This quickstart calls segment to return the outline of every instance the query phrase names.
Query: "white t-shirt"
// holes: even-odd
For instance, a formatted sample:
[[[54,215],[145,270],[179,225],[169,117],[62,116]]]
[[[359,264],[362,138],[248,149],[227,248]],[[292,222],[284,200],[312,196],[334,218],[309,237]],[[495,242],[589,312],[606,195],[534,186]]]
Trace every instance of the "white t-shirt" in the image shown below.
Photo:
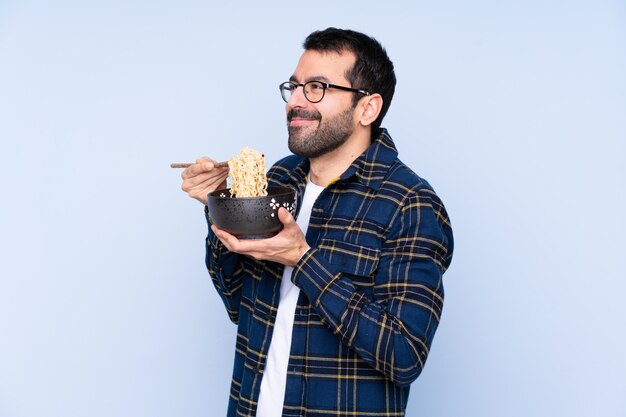
[[[267,362],[261,384],[256,417],[281,417],[285,393],[287,373],[295,311],[300,289],[292,283],[291,278],[293,268],[285,265],[280,290],[280,299],[273,334],[268,353]],[[313,205],[315,201],[324,188],[313,183],[309,180],[306,187],[298,217],[297,223],[306,235]]]

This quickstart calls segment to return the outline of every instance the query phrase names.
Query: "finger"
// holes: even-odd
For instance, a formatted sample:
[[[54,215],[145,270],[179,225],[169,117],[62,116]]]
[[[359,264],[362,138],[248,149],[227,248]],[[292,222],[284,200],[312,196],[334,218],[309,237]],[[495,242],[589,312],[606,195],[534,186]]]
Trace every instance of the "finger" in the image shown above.
[[[213,187],[222,183],[228,176],[228,172],[219,172],[211,172],[198,175],[184,180],[181,186],[182,190],[186,192],[195,192],[204,190]]]
[[[211,229],[218,239],[225,245],[228,250],[230,250],[230,246],[229,248],[228,243],[225,239],[225,237],[224,233],[227,233],[219,229],[215,224],[211,224]]]
[[[230,250],[233,252],[239,240],[235,236],[219,228],[214,224],[210,226],[211,228],[220,241]]]
[[[195,163],[201,163],[209,161],[213,161],[212,159],[206,156],[203,156],[203,157],[196,159]]]
[[[215,172],[211,172],[205,173],[199,175],[188,179],[183,182],[189,187],[202,187],[223,181],[228,176],[228,172],[221,172],[216,170]]]
[[[291,226],[291,225],[296,223],[295,219],[291,213],[285,208],[284,207],[280,207],[278,211],[278,217],[285,227]]]
[[[214,167],[212,162],[208,161],[196,162],[198,163],[193,164],[187,168],[180,174],[183,179],[187,179],[195,177],[211,171]]]
[[[267,259],[267,249],[268,251],[266,240],[240,240],[235,236],[221,229],[212,224],[211,228],[218,238],[229,251],[252,257],[253,258],[259,260]]]
[[[227,176],[225,173],[224,175],[212,176],[203,182],[198,184],[193,184],[193,179],[185,180],[181,187],[183,191],[187,193],[189,197],[196,199],[206,205],[207,203],[208,194],[218,189],[226,188],[226,180]]]
[[[193,164],[187,168],[180,174],[183,179],[188,179],[206,173],[213,171],[214,169],[221,173],[228,172],[228,167],[215,168],[215,161],[208,159],[199,159]]]

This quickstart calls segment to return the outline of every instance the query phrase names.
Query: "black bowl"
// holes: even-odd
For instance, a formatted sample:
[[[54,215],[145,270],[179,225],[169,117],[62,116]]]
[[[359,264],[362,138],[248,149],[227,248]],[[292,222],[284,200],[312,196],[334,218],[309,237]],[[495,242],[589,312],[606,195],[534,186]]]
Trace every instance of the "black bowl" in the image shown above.
[[[282,230],[283,226],[278,217],[278,209],[283,206],[295,216],[296,202],[296,190],[286,187],[268,187],[267,196],[235,198],[231,196],[229,189],[217,190],[208,194],[208,210],[210,218],[215,225],[241,239],[260,239],[272,237]]]

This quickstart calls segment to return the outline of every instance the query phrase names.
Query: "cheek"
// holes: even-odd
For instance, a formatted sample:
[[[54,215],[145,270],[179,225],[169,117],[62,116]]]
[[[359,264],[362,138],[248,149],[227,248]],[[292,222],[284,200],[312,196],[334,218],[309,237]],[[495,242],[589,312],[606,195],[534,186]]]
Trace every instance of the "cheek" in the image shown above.
[[[315,109],[318,113],[321,116],[322,120],[326,120],[331,119],[340,114],[340,111],[338,111],[339,107],[335,104],[336,105],[328,105],[329,103],[326,105],[319,105],[322,103],[318,103],[318,105]]]

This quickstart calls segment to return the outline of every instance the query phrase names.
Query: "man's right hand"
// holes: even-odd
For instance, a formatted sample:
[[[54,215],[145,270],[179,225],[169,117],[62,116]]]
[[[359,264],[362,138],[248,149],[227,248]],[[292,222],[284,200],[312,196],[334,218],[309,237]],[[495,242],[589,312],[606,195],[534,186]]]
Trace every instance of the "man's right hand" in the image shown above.
[[[195,163],[184,170],[181,175],[183,181],[181,189],[191,197],[206,205],[207,203],[207,194],[218,189],[226,188],[226,180],[229,170],[227,167],[223,168],[217,168],[214,166],[215,162],[207,157],[203,157],[196,160]]]

